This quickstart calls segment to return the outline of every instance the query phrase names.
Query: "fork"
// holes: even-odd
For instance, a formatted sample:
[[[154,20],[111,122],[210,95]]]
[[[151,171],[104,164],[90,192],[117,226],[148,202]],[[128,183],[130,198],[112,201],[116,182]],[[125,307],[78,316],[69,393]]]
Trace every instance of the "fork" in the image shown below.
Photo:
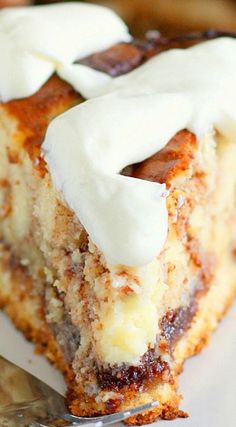
[[[61,420],[57,419],[54,421],[49,421],[49,423],[41,422],[40,423],[36,422],[30,424],[29,427],[75,427],[79,426],[94,427],[101,427],[109,425],[123,421],[131,416],[136,415],[144,411],[150,410],[160,405],[158,401],[154,401],[149,403],[143,404],[125,411],[116,413],[109,415],[100,416],[96,417],[79,417],[67,414],[63,416]]]
[[[120,422],[132,416],[159,406],[159,401],[151,402],[120,412],[109,415],[94,417],[79,417],[70,415],[64,399],[65,398],[43,382],[17,366],[0,356],[0,385],[1,389],[0,398],[0,426],[29,427],[74,427],[78,426],[95,427],[101,427]]]

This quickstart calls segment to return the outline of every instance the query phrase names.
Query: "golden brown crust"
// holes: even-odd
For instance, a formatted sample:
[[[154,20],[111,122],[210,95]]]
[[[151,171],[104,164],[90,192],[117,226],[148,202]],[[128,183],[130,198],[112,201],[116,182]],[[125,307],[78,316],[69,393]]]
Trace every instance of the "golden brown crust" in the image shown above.
[[[4,104],[4,108],[7,110],[8,114],[17,120],[17,132],[25,136],[22,142],[22,148],[27,151],[36,169],[43,175],[45,171],[45,163],[40,154],[40,149],[48,124],[53,117],[58,115],[67,109],[79,102],[81,98],[70,85],[63,81],[58,77],[54,75],[37,93],[27,98],[18,100],[14,100]]]
[[[135,167],[132,176],[142,179],[155,182],[166,183],[168,188],[171,183],[180,173],[184,172],[189,168],[197,149],[197,143],[195,135],[186,130],[182,130],[175,135],[164,148],[154,155],[141,163]]]
[[[4,247],[2,245],[1,252],[0,277],[4,271],[10,271],[11,276],[10,283],[11,290],[9,294],[5,296],[0,292],[0,308],[3,308],[16,327],[23,332],[24,336],[35,344],[35,352],[43,354],[50,360],[50,362],[54,365],[64,374],[68,381],[73,381],[74,375],[72,368],[68,365],[45,320],[45,302],[43,297],[37,296],[32,297],[32,292],[34,287],[32,278],[28,271],[13,258],[9,249]],[[34,324],[34,319],[29,316],[23,306],[29,302],[36,307],[38,323]]]
[[[158,419],[167,420],[173,420],[177,418],[187,418],[188,414],[177,407],[175,409],[172,405],[165,404],[161,406],[161,411],[156,411],[158,410],[144,412],[133,417],[131,417],[126,421],[125,422],[126,425],[137,425],[139,426],[152,423],[158,420]]]

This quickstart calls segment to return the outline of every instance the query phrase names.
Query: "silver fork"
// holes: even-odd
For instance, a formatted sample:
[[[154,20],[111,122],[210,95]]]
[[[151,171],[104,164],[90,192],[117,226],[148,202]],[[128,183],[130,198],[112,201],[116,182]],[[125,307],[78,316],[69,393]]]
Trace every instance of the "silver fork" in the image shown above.
[[[1,390],[0,397],[0,426],[29,427],[74,427],[78,426],[95,427],[101,427],[123,421],[129,417],[151,409],[157,407],[160,403],[156,401],[148,403],[120,412],[109,415],[87,418],[89,417],[77,417],[69,414],[63,396],[58,393],[43,382],[0,356],[0,386]]]
[[[66,423],[64,424],[60,424],[60,427],[75,427],[79,426],[94,427],[101,427],[117,423],[125,420],[131,416],[136,415],[143,412],[159,406],[159,402],[155,401],[149,403],[138,406],[125,411],[116,413],[109,415],[94,417],[78,417],[67,414],[64,416],[62,420],[58,420],[58,419],[53,422],[47,423],[46,424],[42,422],[38,423],[31,423],[28,427],[58,427],[58,421]]]

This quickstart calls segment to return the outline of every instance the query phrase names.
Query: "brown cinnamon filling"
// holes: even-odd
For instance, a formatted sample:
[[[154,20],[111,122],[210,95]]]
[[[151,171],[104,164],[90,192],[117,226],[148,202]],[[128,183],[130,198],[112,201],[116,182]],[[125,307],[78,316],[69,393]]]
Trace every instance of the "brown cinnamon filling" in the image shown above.
[[[172,381],[169,365],[159,356],[158,357],[155,349],[149,349],[142,357],[139,366],[128,366],[124,364],[123,366],[114,366],[104,369],[98,370],[97,375],[98,385],[103,389],[110,389],[119,390],[126,386],[131,386],[134,390],[138,390],[151,381],[157,380],[159,383],[163,381],[168,382]],[[159,345],[159,349],[169,352],[171,354],[175,344],[191,326],[192,321],[198,309],[198,294],[196,291],[196,296],[192,298],[192,301],[189,306],[179,308],[175,310],[171,310],[167,311],[160,321],[161,337]],[[205,292],[208,290],[205,287]]]
[[[132,386],[136,390],[143,386],[144,381],[147,382],[153,380],[154,378],[158,378],[159,382],[163,381],[165,375],[165,381],[167,376],[170,378],[170,373],[168,363],[162,360],[156,354],[155,349],[150,349],[141,357],[141,363],[137,366],[133,366],[127,367],[127,365],[119,366],[117,367],[115,366],[105,369],[102,368],[98,370],[97,375],[98,385],[103,389],[111,389],[118,390],[126,386]]]
[[[158,357],[155,349],[149,349],[142,357],[139,366],[128,366],[124,364],[123,366],[114,366],[104,369],[98,370],[97,375],[98,385],[103,389],[110,389],[119,390],[126,386],[132,386],[133,390],[138,390],[150,381],[157,380],[159,382],[166,381],[171,382],[172,378],[170,372],[170,368],[167,362],[163,361],[159,355]],[[192,320],[196,313],[198,304],[196,299],[194,297],[190,305],[186,307],[181,307],[175,310],[169,310],[163,317],[160,322],[161,334],[161,338],[160,347],[171,353],[172,348],[177,341],[188,329],[191,325]],[[163,347],[164,341],[166,345],[164,349]]]
[[[132,70],[138,66],[143,62],[144,58],[144,52],[133,44],[120,43],[110,48],[103,52],[96,53],[78,62],[82,64],[111,75],[112,77],[116,77],[120,75],[125,74]]]
[[[198,304],[196,300],[193,300],[189,307],[181,307],[175,310],[169,310],[163,317],[160,322],[162,332],[162,336],[168,343],[171,348],[176,342],[187,330],[190,326],[191,322],[193,318],[196,313]]]

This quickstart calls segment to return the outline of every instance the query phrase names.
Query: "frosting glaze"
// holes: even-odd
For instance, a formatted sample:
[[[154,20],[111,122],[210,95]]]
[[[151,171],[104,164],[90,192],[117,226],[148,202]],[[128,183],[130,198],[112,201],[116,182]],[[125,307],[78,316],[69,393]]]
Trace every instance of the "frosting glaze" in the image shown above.
[[[66,3],[44,6],[3,9],[0,13],[0,53],[1,57],[0,78],[0,99],[4,102],[13,99],[27,97],[35,93],[48,79],[55,71],[59,74],[65,75],[74,61],[107,48],[118,42],[131,40],[126,26],[118,16],[108,8],[100,6],[78,3]],[[90,69],[86,66],[76,64],[77,81],[81,82],[81,86],[89,87],[94,85],[93,80],[98,85],[110,80],[110,77],[101,72]]]
[[[217,40],[206,42],[186,50],[175,49],[161,54],[129,74],[112,80],[93,90],[89,89],[87,96],[94,98],[70,110],[54,120],[49,127],[43,147],[44,154],[54,183],[87,230],[93,241],[103,252],[109,264],[123,264],[129,266],[140,266],[151,262],[162,250],[166,237],[168,224],[165,186],[155,183],[119,175],[120,171],[127,165],[144,160],[162,148],[177,131],[187,127],[201,138],[215,129],[230,136],[236,132],[236,114],[233,109],[236,98],[235,74],[236,70],[236,40],[226,38]]]

